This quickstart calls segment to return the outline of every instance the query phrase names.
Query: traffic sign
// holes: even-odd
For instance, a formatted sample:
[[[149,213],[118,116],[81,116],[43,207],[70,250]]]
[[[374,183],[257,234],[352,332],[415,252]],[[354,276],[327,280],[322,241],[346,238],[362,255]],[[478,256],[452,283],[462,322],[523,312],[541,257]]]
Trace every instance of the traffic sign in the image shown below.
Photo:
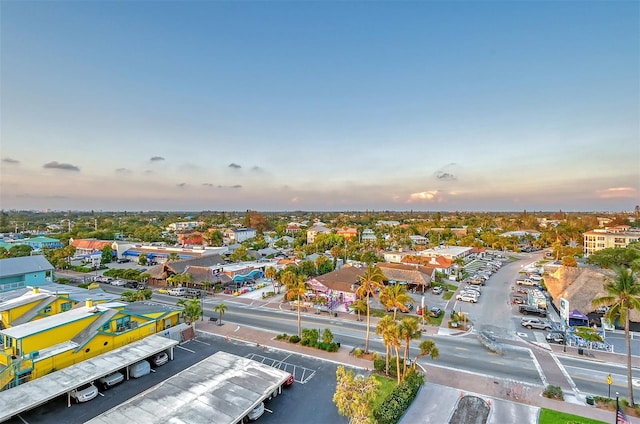
[[[607,381],[608,385],[612,385],[613,383],[613,381],[610,373],[609,375],[608,373],[607,377]]]

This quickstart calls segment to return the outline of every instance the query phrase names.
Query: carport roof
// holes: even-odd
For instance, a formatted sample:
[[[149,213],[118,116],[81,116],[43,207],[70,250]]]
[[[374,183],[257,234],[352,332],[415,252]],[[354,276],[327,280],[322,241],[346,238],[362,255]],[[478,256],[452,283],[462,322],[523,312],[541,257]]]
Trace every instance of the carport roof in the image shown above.
[[[237,423],[270,394],[285,382],[289,373],[246,358],[220,351],[126,402],[96,417],[87,422],[93,424],[105,424],[130,422],[141,423],[187,423],[196,424],[201,423],[232,424]]]
[[[47,402],[78,387],[121,369],[160,352],[174,347],[179,342],[157,335],[152,335],[143,339],[60,370],[7,390],[0,392],[0,423],[18,414]],[[130,422],[140,422],[134,419]]]

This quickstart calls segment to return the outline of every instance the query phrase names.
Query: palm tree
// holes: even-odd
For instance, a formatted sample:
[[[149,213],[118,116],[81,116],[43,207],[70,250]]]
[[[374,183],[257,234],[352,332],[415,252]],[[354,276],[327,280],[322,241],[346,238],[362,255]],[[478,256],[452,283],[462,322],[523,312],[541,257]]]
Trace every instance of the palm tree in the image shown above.
[[[434,341],[432,340],[423,340],[419,346],[420,350],[420,354],[416,355],[412,366],[415,369],[418,358],[428,355],[434,360],[439,357],[439,351]]]
[[[594,299],[592,303],[595,307],[604,306],[609,306],[609,310],[605,313],[605,318],[612,324],[618,320],[623,322],[624,326],[627,351],[627,371],[629,398],[630,407],[635,407],[633,392],[631,358],[631,343],[629,327],[630,321],[630,311],[634,309],[640,309],[640,284],[638,284],[638,276],[630,269],[622,267],[614,267],[615,276],[608,279],[605,289],[609,295]]]
[[[407,293],[405,286],[404,286],[398,284],[390,286],[385,286],[380,293],[380,303],[388,310],[393,309],[393,319],[396,319],[398,309],[399,309],[407,313],[408,309],[406,305],[408,303],[414,303],[414,299]]]
[[[224,314],[228,308],[224,303],[220,303],[220,304],[214,306],[213,309],[215,313],[216,311],[219,315],[219,321],[218,325],[222,325],[222,318]]]
[[[406,317],[400,322],[399,327],[400,336],[404,339],[405,345],[404,349],[402,377],[403,379],[406,372],[408,355],[409,351],[409,347],[411,339],[417,339],[421,337],[422,333],[421,333],[418,320],[414,317]],[[400,373],[400,370],[397,371]]]
[[[265,269],[264,274],[265,272],[265,277],[271,280],[273,289],[275,293],[276,287],[276,280],[278,273],[275,267],[271,266],[270,266]]]
[[[388,377],[389,373],[390,351],[392,343],[392,339],[398,334],[398,325],[396,321],[389,315],[385,315],[378,323],[376,330],[376,334],[382,336],[384,344],[386,349],[385,358],[385,373]]]
[[[355,294],[360,298],[366,297],[367,309],[367,324],[365,346],[365,353],[368,353],[370,330],[370,297],[375,299],[376,291],[382,288],[385,277],[381,269],[373,264],[369,264],[364,274],[359,277],[360,285]]]
[[[367,305],[365,301],[361,299],[358,299],[353,302],[352,302],[350,306],[353,310],[357,312],[358,316],[358,321],[361,321],[360,314],[366,312],[367,309]]]
[[[196,321],[201,317],[203,312],[202,307],[198,299],[188,299],[182,298],[177,301],[177,306],[182,307],[183,309],[183,316],[186,323],[190,325]]]
[[[296,299],[297,303],[298,323],[298,337],[301,337],[301,310],[302,300],[307,300],[307,289],[306,276],[297,276],[291,272],[284,272],[282,279],[286,286],[286,290],[285,299],[290,300]],[[289,277],[288,273],[293,276],[293,278]]]
[[[181,259],[180,258],[179,254],[175,252],[171,252],[168,256],[167,258],[167,262],[173,261],[177,261]]]
[[[456,257],[456,259],[454,259],[452,263],[456,265],[457,281],[460,281],[460,278],[461,268],[464,266],[465,262],[464,258],[460,257]]]

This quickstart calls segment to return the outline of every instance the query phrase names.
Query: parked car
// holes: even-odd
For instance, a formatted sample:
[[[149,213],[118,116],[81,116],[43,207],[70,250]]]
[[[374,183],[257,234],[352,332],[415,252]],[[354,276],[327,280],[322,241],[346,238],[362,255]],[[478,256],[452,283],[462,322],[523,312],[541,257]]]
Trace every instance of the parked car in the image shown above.
[[[471,289],[466,289],[468,290],[463,290],[459,293],[463,295],[473,296],[477,298],[480,297],[480,293],[476,291]]]
[[[512,297],[512,302],[515,304],[525,304],[527,303],[527,299],[526,298],[521,296],[516,295]]]
[[[399,311],[405,313],[409,313],[412,309],[413,311],[413,304],[409,303],[406,303],[403,308],[394,308],[396,307],[389,308],[385,311],[389,312],[393,312],[397,309]]]
[[[118,286],[122,287],[126,286],[126,282],[123,280],[119,280],[113,280],[110,284],[114,286]]]
[[[477,296],[475,296],[468,294],[461,294],[463,293],[456,295],[456,300],[474,303],[478,302],[477,301]]]
[[[254,421],[261,417],[264,413],[265,409],[264,404],[264,402],[262,402],[252,410],[246,417],[248,421]]]
[[[564,334],[563,332],[552,331],[548,333],[547,333],[545,337],[547,341],[551,343],[551,342],[560,344],[564,344],[565,339]]]
[[[169,359],[168,355],[167,353],[163,351],[152,356],[150,359],[151,364],[155,367],[158,367],[163,365],[167,363]]]
[[[70,392],[70,396],[74,399],[76,403],[85,402],[89,401],[97,397],[99,393],[97,387],[93,383],[89,383],[73,390]]]
[[[442,294],[444,290],[442,286],[434,286],[432,289],[432,293],[438,295]]]
[[[283,384],[282,386],[285,387],[291,387],[294,383],[295,379],[293,374],[291,374]]]
[[[431,316],[436,318],[440,316],[442,313],[442,309],[438,307],[432,307],[430,310],[430,314]]]
[[[548,315],[546,310],[533,305],[529,305],[523,304],[519,306],[519,311],[521,314],[528,315],[536,315],[544,318]]]
[[[522,317],[521,320],[521,326],[530,329],[542,329],[549,330],[552,328],[551,324],[547,321],[532,317]]]
[[[128,258],[118,258],[117,261],[117,263],[126,263],[130,262],[130,259]]]
[[[137,288],[138,284],[138,282],[134,281],[126,281],[124,286],[128,288],[132,288],[133,289]]]
[[[150,373],[150,365],[148,361],[142,360],[130,366],[129,370],[131,378],[139,378]]]
[[[106,390],[124,381],[124,375],[118,371],[113,373],[99,379],[98,380],[99,385],[105,390]]]

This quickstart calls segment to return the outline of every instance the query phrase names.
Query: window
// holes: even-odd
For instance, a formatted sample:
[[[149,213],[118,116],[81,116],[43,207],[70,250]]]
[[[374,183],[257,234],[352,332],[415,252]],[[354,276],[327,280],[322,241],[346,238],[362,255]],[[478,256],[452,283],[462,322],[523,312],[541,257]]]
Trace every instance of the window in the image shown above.
[[[42,312],[46,314],[47,313],[51,313],[52,309],[52,307],[50,306],[45,307],[42,311]]]
[[[109,331],[111,327],[111,323],[109,322],[105,323],[102,327],[102,331]]]
[[[72,307],[72,306],[71,302],[66,302],[61,304],[61,310],[62,312],[69,311]]]

